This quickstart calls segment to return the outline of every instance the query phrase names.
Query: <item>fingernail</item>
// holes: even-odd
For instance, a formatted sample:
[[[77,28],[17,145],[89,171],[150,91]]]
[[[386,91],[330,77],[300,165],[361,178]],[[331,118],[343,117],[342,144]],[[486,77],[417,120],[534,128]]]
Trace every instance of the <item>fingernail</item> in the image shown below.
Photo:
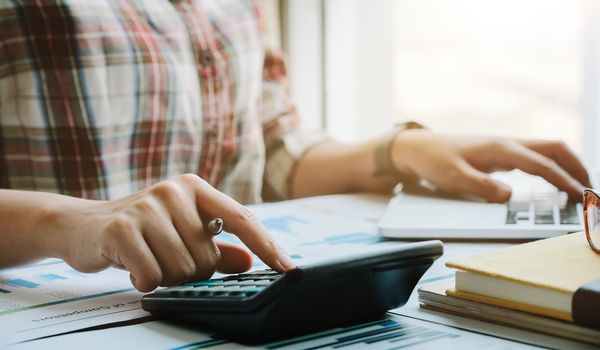
[[[505,202],[509,200],[512,194],[512,190],[508,187],[504,186],[498,186],[496,190],[496,198],[498,198],[501,202]]]
[[[573,185],[572,186],[571,190],[567,190],[568,193],[574,195],[582,195],[586,187],[582,184],[576,181],[573,181],[571,185]]]
[[[132,284],[135,288],[139,290],[139,289],[137,285],[137,281],[135,277],[130,272],[130,280]]]
[[[287,271],[296,268],[296,265],[289,256],[285,253],[280,253],[279,258],[279,264],[284,271]]]

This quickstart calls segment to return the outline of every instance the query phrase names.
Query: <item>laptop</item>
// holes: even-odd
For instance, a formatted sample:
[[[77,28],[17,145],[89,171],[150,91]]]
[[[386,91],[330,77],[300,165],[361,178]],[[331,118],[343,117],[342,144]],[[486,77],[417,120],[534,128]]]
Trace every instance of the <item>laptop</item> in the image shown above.
[[[379,223],[379,233],[385,237],[403,239],[413,239],[436,238],[440,239],[507,240],[525,240],[546,238],[584,229],[582,204],[568,202],[566,193],[561,192],[540,177],[529,175],[519,171],[492,174],[493,178],[511,185],[513,193],[509,202],[502,204],[489,203],[441,194],[425,186],[410,190],[404,190],[396,194],[390,201]]]

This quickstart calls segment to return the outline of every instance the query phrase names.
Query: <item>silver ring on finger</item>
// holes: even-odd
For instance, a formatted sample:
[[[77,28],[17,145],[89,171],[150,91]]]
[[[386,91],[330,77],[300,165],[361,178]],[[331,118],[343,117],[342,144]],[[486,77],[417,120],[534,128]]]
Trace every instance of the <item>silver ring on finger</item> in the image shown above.
[[[210,234],[214,236],[219,235],[223,230],[224,223],[222,219],[220,218],[214,218],[209,221],[207,225],[207,229]]]

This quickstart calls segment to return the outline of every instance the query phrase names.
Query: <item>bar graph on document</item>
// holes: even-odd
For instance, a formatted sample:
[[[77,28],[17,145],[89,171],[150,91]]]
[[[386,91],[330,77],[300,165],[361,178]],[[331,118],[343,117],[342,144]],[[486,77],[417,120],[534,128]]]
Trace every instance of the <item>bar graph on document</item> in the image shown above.
[[[60,260],[50,260],[39,264],[11,269],[0,270],[0,323],[0,346],[8,333],[15,336],[17,341],[113,322],[147,316],[140,308],[141,293],[135,291],[129,280],[129,273],[114,268],[93,274],[84,274],[76,271]],[[262,221],[264,225],[295,262],[300,266],[327,258],[335,258],[337,254],[346,255],[353,251],[362,252],[378,246],[379,239],[373,222],[354,215],[341,215],[292,201],[288,203],[262,204],[251,208]],[[224,232],[216,238],[242,245],[241,241],[234,235]],[[256,256],[253,269],[267,268]]]
[[[342,328],[334,328],[321,332],[250,347],[229,341],[223,338],[203,331],[195,327],[182,327],[178,324],[156,321],[121,327],[116,327],[94,332],[79,332],[59,337],[52,337],[36,341],[19,344],[14,350],[60,349],[73,348],[73,344],[84,344],[87,350],[114,349],[160,349],[183,350],[210,349],[218,350],[249,349],[300,350],[333,349],[350,350],[366,348],[380,350],[405,349],[474,349],[497,350],[521,350],[534,348],[525,344],[468,332],[414,319],[388,314],[384,319]]]
[[[0,316],[7,314],[58,304],[71,302],[77,300],[89,299],[110,294],[115,294],[134,290],[129,281],[127,272],[111,269],[95,274],[83,274],[72,269],[63,261],[56,259],[37,264],[17,268],[0,270]],[[85,283],[87,277],[94,277],[93,282]],[[96,275],[102,275],[103,278],[97,278]]]
[[[290,348],[299,349],[359,349],[367,346],[374,349],[386,349],[407,347],[411,347],[444,338],[451,339],[459,337],[457,334],[433,329],[419,325],[410,324],[396,319],[389,318],[369,323],[362,324],[346,328],[332,330],[320,333],[318,335],[313,334],[305,337],[301,337],[278,343],[269,344],[265,348],[272,349],[286,349]]]
[[[356,219],[346,216],[338,217],[331,214],[297,206],[289,207],[279,204],[263,204],[252,208],[269,232],[288,253],[294,262],[299,266],[316,261],[321,257],[331,257],[336,254],[345,255],[354,250],[363,251],[366,246],[372,245],[381,241],[372,222],[361,219]],[[241,241],[234,235],[224,232],[217,239],[240,245]],[[263,269],[268,267],[255,256],[253,269]]]
[[[297,205],[299,204],[291,203],[263,204],[250,207],[261,220],[268,231],[273,234],[282,245],[291,247],[318,242],[324,245],[333,245],[341,243],[365,243],[364,240],[356,240],[357,237],[368,238],[369,243],[373,243],[378,236],[376,226],[370,221],[358,218],[337,215],[308,207]]]
[[[391,316],[387,318],[344,328],[338,328],[262,345],[258,348],[284,350],[288,349],[301,350],[332,349],[361,349],[367,346],[371,349],[397,349],[413,347],[442,339],[452,339],[460,337],[458,334],[431,328],[426,326],[409,323]],[[202,340],[173,348],[170,350],[190,350],[210,348],[220,349],[230,347],[235,347],[233,343],[217,337],[210,337]]]
[[[292,224],[310,225],[311,221],[299,217],[294,215],[283,215],[279,216],[276,216],[263,219],[262,222],[266,229],[273,232],[277,232],[283,234],[298,235],[297,231],[292,229]]]
[[[405,349],[461,349],[465,348],[474,349],[499,350],[534,349],[527,345],[468,332],[418,320],[388,314],[385,318],[379,320],[342,328],[335,328],[321,332],[261,345],[256,348],[279,350],[318,350],[333,349],[350,350],[366,348],[380,350]],[[179,339],[197,339],[197,341],[175,345],[170,344],[170,350],[221,349],[239,349],[243,346],[229,342],[222,338],[205,335],[201,336],[190,334],[179,334]],[[132,326],[128,333],[142,330],[141,326]],[[165,327],[165,325],[157,324],[154,327]]]
[[[142,294],[136,291],[129,280],[129,273],[116,269],[109,269],[98,273],[86,274],[75,271],[62,260],[50,259],[37,264],[0,270],[0,343],[0,348],[2,341],[19,341],[35,337],[69,331],[102,324],[142,317],[148,314],[141,309],[140,301]]]

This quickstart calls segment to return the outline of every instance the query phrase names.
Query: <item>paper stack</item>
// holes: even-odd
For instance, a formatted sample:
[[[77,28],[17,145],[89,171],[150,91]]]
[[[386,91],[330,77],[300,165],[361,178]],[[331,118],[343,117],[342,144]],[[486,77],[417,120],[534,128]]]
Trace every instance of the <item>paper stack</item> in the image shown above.
[[[419,297],[423,306],[456,314],[559,336],[600,345],[600,256],[590,249],[583,232],[524,244],[447,263],[447,266],[457,270],[455,280],[450,283],[424,286],[419,291]]]

